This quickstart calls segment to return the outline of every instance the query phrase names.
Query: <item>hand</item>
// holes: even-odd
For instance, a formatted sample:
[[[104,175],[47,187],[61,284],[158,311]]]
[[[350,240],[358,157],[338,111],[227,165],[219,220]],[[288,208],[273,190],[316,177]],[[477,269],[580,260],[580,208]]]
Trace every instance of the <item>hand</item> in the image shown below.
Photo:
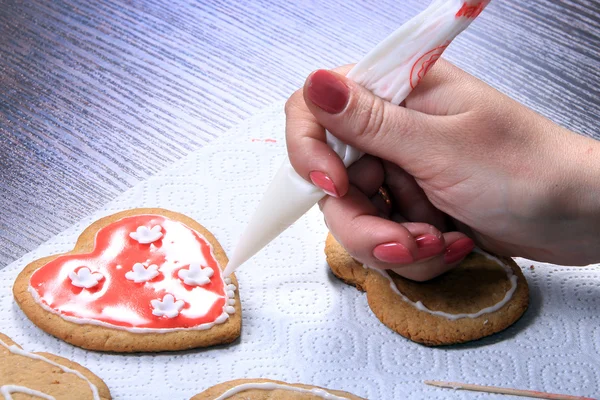
[[[374,267],[389,269],[415,281],[431,279],[456,265],[477,245],[496,254],[522,257],[559,264],[580,265],[600,261],[600,144],[594,140],[580,136],[558,126],[441,59],[400,107],[387,103],[343,76],[351,67],[342,67],[333,72],[321,70],[311,74],[303,88],[292,95],[286,105],[288,151],[292,165],[301,176],[319,186],[329,195],[319,203],[330,231],[355,259]],[[341,140],[369,154],[347,169],[325,142],[325,128]],[[377,207],[377,190],[386,184],[393,200],[392,208]]]

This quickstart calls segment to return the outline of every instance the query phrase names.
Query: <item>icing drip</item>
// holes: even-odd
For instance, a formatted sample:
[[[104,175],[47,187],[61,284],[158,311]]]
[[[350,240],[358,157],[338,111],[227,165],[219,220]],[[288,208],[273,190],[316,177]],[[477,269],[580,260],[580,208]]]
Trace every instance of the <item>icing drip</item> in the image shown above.
[[[247,390],[282,390],[291,391],[313,395],[325,400],[348,400],[348,397],[341,397],[330,393],[322,389],[317,388],[309,389],[301,388],[290,385],[270,382],[264,382],[260,383],[249,383],[241,384],[230,389],[229,389],[214,400],[224,400],[229,398],[232,396]]]
[[[158,215],[138,215],[124,218],[106,226],[97,232],[93,251],[86,254],[71,254],[60,256],[35,271],[31,276],[28,288],[34,299],[43,308],[73,323],[97,325],[139,333],[166,332],[177,330],[204,330],[225,322],[235,311],[235,287],[228,278],[224,278],[210,244],[202,235],[180,222]],[[73,286],[68,276],[85,268],[102,276],[95,286],[85,289]],[[142,243],[152,239],[156,239],[150,243]],[[196,271],[195,266],[199,266],[201,271]]]
[[[13,400],[11,394],[15,393],[19,393],[26,394],[32,396],[41,398],[47,400],[57,400],[52,396],[51,396],[39,391],[16,385],[5,385],[0,387],[0,394],[4,396],[4,400]]]
[[[420,301],[414,302],[407,297],[402,293],[400,291],[387,271],[368,267],[376,271],[389,280],[391,289],[406,302],[412,305],[419,310],[434,315],[443,317],[452,320],[456,320],[464,318],[476,318],[482,315],[494,312],[503,307],[512,297],[517,287],[517,277],[513,272],[511,268],[496,257],[489,254],[480,249],[475,249],[474,252],[478,253],[502,266],[506,273],[507,277],[511,284],[511,288],[506,293],[503,299],[499,302],[489,307],[482,309],[475,313],[469,313],[453,314],[440,311],[435,311],[428,308]]]
[[[0,345],[6,348],[10,352],[17,355],[43,361],[49,364],[59,368],[66,373],[71,373],[83,380],[87,382],[92,392],[93,398],[95,400],[100,400],[99,394],[96,386],[80,372],[61,365],[40,355],[34,354],[21,349],[15,345],[9,345],[0,339]],[[2,393],[6,400],[12,399],[9,393],[19,393],[32,394],[22,390],[24,389],[35,392],[33,395],[47,399],[54,399],[54,398],[43,393],[19,386],[13,385],[5,385],[0,388],[0,393]]]

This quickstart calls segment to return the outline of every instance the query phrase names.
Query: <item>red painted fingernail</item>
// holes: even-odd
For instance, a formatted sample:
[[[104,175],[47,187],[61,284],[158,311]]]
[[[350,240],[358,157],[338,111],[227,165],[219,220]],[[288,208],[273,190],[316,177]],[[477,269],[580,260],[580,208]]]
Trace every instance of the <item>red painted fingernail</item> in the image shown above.
[[[379,260],[387,263],[400,264],[407,264],[413,262],[414,258],[410,252],[405,246],[400,243],[396,242],[387,243],[381,244],[375,247],[373,251],[373,256]]]
[[[431,234],[426,234],[416,237],[415,241],[418,248],[418,254],[417,259],[423,259],[427,258],[432,257],[439,254],[444,250],[444,246],[442,240],[438,236]]]
[[[447,247],[444,256],[444,260],[446,264],[451,264],[456,262],[460,260],[469,254],[473,249],[475,245],[472,239],[468,238],[462,238],[453,243]]]
[[[314,185],[320,188],[327,194],[334,197],[340,197],[335,185],[331,178],[326,174],[322,172],[318,171],[313,171],[309,173],[310,179]]]
[[[345,108],[349,98],[349,91],[347,86],[334,74],[326,70],[318,70],[310,76],[307,91],[308,98],[320,108],[329,113],[336,114],[340,112]]]

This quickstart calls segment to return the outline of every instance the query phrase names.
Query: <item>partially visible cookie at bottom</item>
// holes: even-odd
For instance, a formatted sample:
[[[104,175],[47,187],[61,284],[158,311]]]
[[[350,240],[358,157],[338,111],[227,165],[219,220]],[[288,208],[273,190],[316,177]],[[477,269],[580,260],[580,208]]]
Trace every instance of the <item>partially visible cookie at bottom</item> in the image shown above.
[[[352,258],[330,233],[326,241],[325,250],[327,261],[333,273],[344,282],[366,292],[368,304],[373,312],[381,322],[397,333],[415,342],[431,346],[456,344],[476,340],[504,330],[516,322],[526,311],[529,301],[529,291],[527,282],[519,266],[510,258],[493,256],[485,253],[471,253],[459,266],[443,275],[427,282],[415,282],[404,278],[392,272],[381,271],[366,267]]]
[[[73,399],[84,400],[90,399],[97,400],[107,400],[111,399],[110,391],[104,382],[89,370],[79,364],[62,357],[47,353],[32,353],[25,351],[8,337],[0,333],[0,395],[7,399],[13,398],[15,399],[32,398],[49,399],[53,398],[57,400]]]
[[[265,379],[240,379],[221,383],[212,387],[193,397],[191,400],[223,400],[227,399],[232,400],[316,400],[320,399],[335,400],[365,400],[357,396],[343,391],[326,389],[320,387],[295,383],[293,384],[275,380]]]

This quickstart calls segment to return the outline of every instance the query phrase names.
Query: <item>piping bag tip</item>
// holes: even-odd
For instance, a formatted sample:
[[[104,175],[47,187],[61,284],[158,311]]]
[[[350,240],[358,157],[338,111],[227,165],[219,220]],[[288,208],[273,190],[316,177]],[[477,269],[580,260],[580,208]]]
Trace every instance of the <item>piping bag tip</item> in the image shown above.
[[[242,234],[223,273],[224,278],[230,275],[239,267],[300,218],[321,199],[325,196],[324,192],[300,177],[295,171],[287,159],[280,168],[267,190],[261,202],[252,216],[245,230]]]

